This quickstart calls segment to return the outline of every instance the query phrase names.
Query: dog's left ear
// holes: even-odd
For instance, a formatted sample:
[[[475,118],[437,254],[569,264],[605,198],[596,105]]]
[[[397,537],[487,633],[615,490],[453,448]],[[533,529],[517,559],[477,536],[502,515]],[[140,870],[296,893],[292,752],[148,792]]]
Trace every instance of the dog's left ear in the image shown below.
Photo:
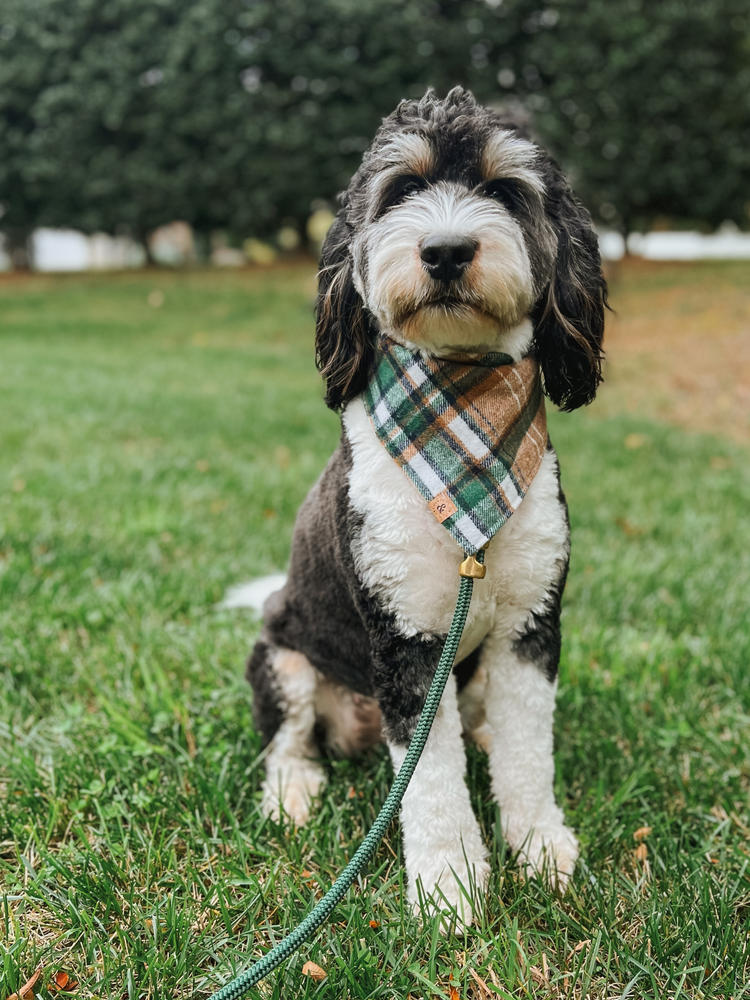
[[[342,207],[326,236],[321,252],[316,310],[316,364],[326,383],[325,401],[330,408],[337,410],[365,388],[374,351],[375,329],[353,282],[353,264],[351,254],[351,232],[346,220],[346,208]]]
[[[557,253],[553,278],[537,302],[532,313],[534,329],[533,349],[541,367],[546,395],[561,409],[569,411],[591,402],[602,379],[604,313],[607,306],[607,286],[602,272],[597,236],[589,213],[578,200],[555,164],[547,180],[546,205],[548,217],[557,236]]]

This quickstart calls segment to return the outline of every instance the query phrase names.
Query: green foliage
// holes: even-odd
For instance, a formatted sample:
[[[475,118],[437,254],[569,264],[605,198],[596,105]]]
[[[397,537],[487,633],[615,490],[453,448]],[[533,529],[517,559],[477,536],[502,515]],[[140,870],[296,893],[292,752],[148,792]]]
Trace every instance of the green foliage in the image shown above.
[[[660,216],[715,226],[728,218],[743,226],[750,222],[750,12],[746,0],[712,0],[708,2],[617,0],[613,2],[581,3],[555,2],[545,11],[551,29],[539,32],[530,46],[539,75],[530,99],[538,129],[574,173],[578,187],[597,217],[627,232]]]
[[[553,145],[601,219],[624,226],[662,214],[714,223],[726,217],[746,222],[746,178],[750,169],[750,31],[745,0],[651,4],[643,0],[599,0],[589,3],[471,0],[318,0],[110,0],[3,0],[0,19],[0,226],[15,246],[37,225],[72,225],[84,230],[128,231],[140,238],[158,225],[181,217],[203,234],[220,227],[239,237],[271,234],[286,222],[301,231],[315,201],[332,199],[346,183],[379,121],[404,96],[419,96],[429,84],[442,93],[458,81],[473,88],[482,101],[495,102],[512,95],[526,103],[543,138]]]
[[[343,866],[386,794],[391,774],[387,752],[326,764],[331,781],[309,828],[294,832],[261,818],[259,738],[253,730],[243,662],[259,625],[250,613],[216,608],[227,586],[285,566],[295,510],[338,439],[338,420],[325,410],[311,352],[313,273],[308,266],[243,274],[210,273],[42,278],[0,283],[4,465],[0,517],[0,998],[15,992],[40,965],[39,998],[56,970],[79,982],[75,997],[199,1000],[293,927]],[[483,755],[469,754],[470,785],[494,866],[485,916],[466,938],[442,937],[434,919],[419,925],[405,909],[400,838],[394,826],[368,875],[336,910],[333,923],[258,992],[267,997],[369,1000],[481,995],[474,973],[499,997],[741,998],[750,978],[747,944],[750,775],[750,631],[747,624],[750,470],[747,448],[638,419],[602,416],[590,411],[550,418],[572,512],[573,554],[564,607],[564,644],[556,732],[559,799],[582,841],[582,863],[565,899],[520,878],[502,842]],[[717,265],[681,269],[679,281],[712,289],[717,275],[747,292],[746,267]],[[300,975],[307,957],[329,971],[321,985]],[[649,825],[646,862],[635,857],[634,831]],[[633,432],[644,440],[636,451],[624,444]]]

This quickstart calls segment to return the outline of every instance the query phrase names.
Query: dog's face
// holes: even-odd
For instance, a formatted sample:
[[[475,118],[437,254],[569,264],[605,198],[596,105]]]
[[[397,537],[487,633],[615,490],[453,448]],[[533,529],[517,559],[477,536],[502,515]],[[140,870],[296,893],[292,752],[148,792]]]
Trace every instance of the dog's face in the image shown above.
[[[405,344],[435,353],[501,351],[516,353],[522,321],[531,320],[533,348],[541,364],[548,396],[568,410],[592,399],[600,378],[601,342],[606,291],[590,217],[574,197],[555,163],[539,148],[493,112],[477,105],[471,94],[456,87],[443,101],[430,92],[418,102],[406,100],[385,120],[342,199],[342,207],[324,245],[321,262],[317,336],[318,361],[326,379],[328,404],[338,406],[363,389],[372,359],[373,344],[379,330]]]
[[[477,110],[473,116],[450,115],[436,127],[418,132],[410,131],[399,121],[388,122],[367,160],[358,197],[352,239],[353,281],[366,307],[382,330],[399,340],[438,351],[502,347],[503,334],[515,327],[528,315],[541,288],[548,281],[556,242],[543,210],[544,183],[536,167],[537,151],[531,143],[498,126],[491,116]]]

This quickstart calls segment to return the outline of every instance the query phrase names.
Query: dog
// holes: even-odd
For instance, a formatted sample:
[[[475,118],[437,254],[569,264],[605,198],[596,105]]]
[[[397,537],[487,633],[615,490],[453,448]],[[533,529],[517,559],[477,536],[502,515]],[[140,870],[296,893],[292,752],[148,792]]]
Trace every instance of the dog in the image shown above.
[[[470,92],[456,87],[441,100],[431,89],[419,100],[404,100],[382,124],[340,201],[340,208],[322,248],[316,315],[316,361],[324,379],[326,404],[341,414],[341,442],[298,512],[287,578],[264,603],[263,626],[247,664],[255,723],[266,747],[263,809],[303,825],[325,781],[318,742],[347,756],[385,740],[395,769],[402,764],[455,609],[461,550],[378,440],[362,401],[382,334],[426,357],[499,351],[515,362],[535,358],[547,398],[565,411],[590,403],[600,382],[606,289],[593,222],[551,157],[501,114],[478,104]],[[504,836],[526,874],[538,874],[563,891],[573,872],[579,847],[553,795],[553,718],[560,647],[560,607],[569,561],[569,524],[556,453],[544,434],[539,467],[521,504],[488,547],[485,579],[477,584],[456,662],[419,764],[401,805],[401,822],[410,902],[472,922],[489,877],[488,855],[467,789],[464,736],[485,749]]]

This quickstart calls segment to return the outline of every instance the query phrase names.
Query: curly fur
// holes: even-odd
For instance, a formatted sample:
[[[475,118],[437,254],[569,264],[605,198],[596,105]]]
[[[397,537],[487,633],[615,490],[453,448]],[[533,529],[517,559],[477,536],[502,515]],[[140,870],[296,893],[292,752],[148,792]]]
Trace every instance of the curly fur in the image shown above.
[[[315,349],[329,407],[342,411],[342,441],[298,514],[287,581],[265,603],[263,631],[247,666],[254,689],[256,722],[268,746],[264,809],[302,824],[326,777],[313,748],[317,736],[338,752],[354,752],[383,739],[397,768],[416,724],[454,606],[460,550],[379,442],[359,397],[369,378],[379,332],[425,353],[502,351],[515,360],[536,354],[548,398],[567,411],[592,401],[601,378],[602,340],[607,294],[591,219],[551,158],[521,130],[458,87],[441,100],[430,90],[420,101],[403,101],[383,123],[344,195],[321,255]],[[488,548],[486,578],[477,586],[458,656],[458,664],[401,811],[410,900],[417,906],[420,894],[464,923],[471,921],[489,874],[487,854],[466,787],[462,731],[487,751],[491,780],[504,834],[526,872],[543,874],[563,889],[573,871],[578,848],[553,795],[552,723],[560,646],[560,606],[569,558],[569,526],[556,455],[550,445],[522,504]]]

